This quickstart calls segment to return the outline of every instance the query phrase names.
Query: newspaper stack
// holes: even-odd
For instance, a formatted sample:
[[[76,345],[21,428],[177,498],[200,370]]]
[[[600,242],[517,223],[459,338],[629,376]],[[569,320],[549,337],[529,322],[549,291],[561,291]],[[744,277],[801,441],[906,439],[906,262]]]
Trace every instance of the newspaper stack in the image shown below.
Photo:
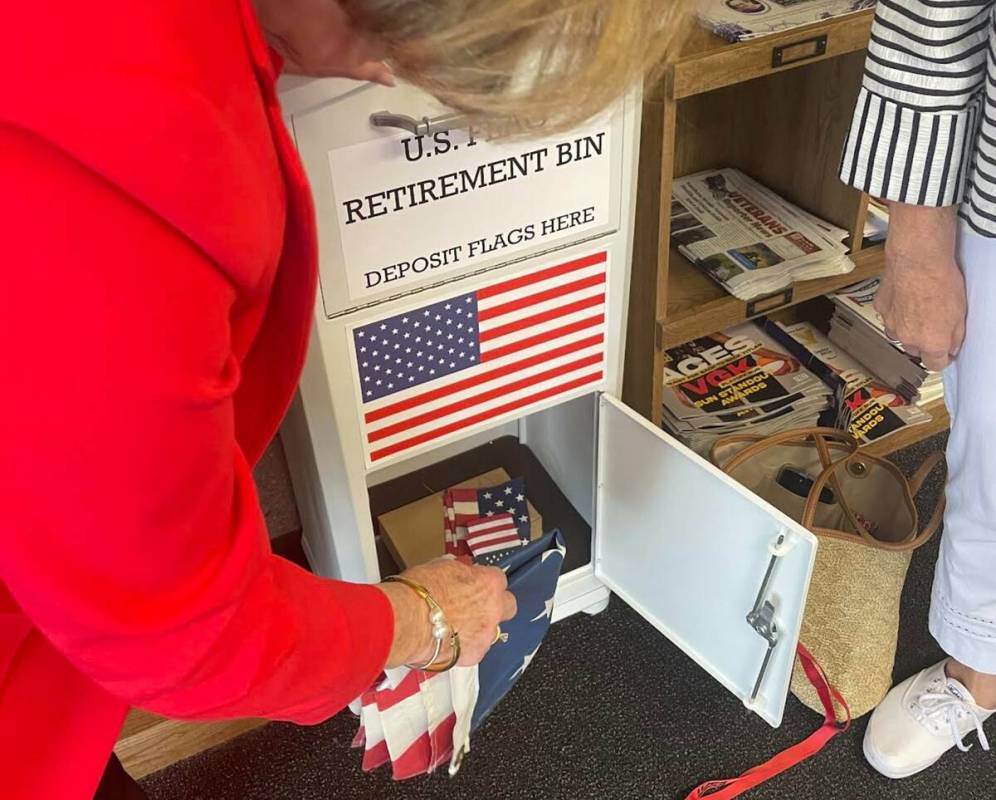
[[[671,237],[673,245],[710,277],[739,299],[748,300],[786,289],[795,282],[847,273],[855,269],[843,243],[848,233],[788,202],[767,188],[735,169],[723,169],[702,172],[676,180],[673,189],[671,212]]]
[[[712,334],[670,349],[665,352],[663,419],[666,428],[699,454],[706,455],[717,436],[735,433],[766,435],[798,427],[815,425],[820,413],[831,406],[832,390],[756,324],[749,322],[725,331]]]
[[[700,0],[698,15],[701,22],[719,36],[731,42],[742,41],[812,23],[831,17],[852,13],[875,5],[874,0]]]
[[[854,357],[906,399],[921,405],[937,401],[943,397],[943,386],[941,373],[927,370],[919,359],[907,354],[900,343],[888,337],[882,319],[872,304],[880,283],[880,278],[873,278],[845,288],[830,295],[835,305],[829,336],[831,341]]]
[[[931,418],[927,412],[908,401],[835,345],[811,324],[804,322],[788,325],[767,321],[765,328],[828,384],[837,384],[836,417],[831,423],[834,427],[849,431],[861,444],[875,442],[909,427],[929,422]]]

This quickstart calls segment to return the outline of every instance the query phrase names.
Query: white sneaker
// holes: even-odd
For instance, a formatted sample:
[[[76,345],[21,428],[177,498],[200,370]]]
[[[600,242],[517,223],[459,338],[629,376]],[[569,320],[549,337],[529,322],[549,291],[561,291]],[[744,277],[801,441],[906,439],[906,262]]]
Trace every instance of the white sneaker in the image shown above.
[[[971,748],[962,741],[973,730],[977,732],[980,744],[985,751],[990,749],[982,724],[995,712],[978,707],[969,691],[958,681],[946,675],[946,660],[915,675],[893,688],[872,714],[864,740],[864,754],[869,763],[879,772],[887,777],[895,779],[908,777],[934,765],[952,746],[966,752]]]

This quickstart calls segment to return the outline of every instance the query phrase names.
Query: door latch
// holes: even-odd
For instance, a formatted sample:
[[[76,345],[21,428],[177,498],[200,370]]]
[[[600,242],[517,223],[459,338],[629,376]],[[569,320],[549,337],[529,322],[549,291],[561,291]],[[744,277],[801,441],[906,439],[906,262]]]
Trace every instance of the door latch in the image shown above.
[[[766,641],[767,646],[748,704],[753,703],[756,699],[770,664],[774,649],[779,642],[780,632],[775,619],[776,608],[767,596],[778,560],[791,549],[787,532],[783,530],[771,545],[770,549],[772,553],[753,607],[746,617],[746,621],[759,636]]]

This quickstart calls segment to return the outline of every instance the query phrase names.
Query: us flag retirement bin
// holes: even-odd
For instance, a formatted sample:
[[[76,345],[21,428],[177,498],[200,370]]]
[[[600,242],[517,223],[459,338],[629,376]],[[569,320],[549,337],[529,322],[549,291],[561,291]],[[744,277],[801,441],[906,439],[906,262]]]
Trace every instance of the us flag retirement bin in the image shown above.
[[[813,536],[620,403],[626,312],[631,264],[640,121],[640,98],[629,97],[610,113],[571,134],[548,139],[489,142],[417,92],[334,80],[286,82],[282,101],[316,194],[321,253],[321,282],[311,347],[300,391],[282,432],[302,519],[305,549],[316,572],[353,581],[374,581],[395,568],[377,542],[375,519],[496,469],[523,481],[547,532],[559,531],[567,551],[548,616],[554,622],[578,611],[599,612],[613,591],[770,724],[779,725],[784,708],[816,545]],[[498,531],[480,529],[477,520],[472,541],[480,549]],[[439,522],[438,554],[446,550],[446,532]]]

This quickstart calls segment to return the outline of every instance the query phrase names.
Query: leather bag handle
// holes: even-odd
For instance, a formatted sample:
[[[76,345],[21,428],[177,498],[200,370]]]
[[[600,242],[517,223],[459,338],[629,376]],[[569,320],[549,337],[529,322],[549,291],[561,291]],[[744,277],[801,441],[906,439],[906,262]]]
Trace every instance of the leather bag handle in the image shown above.
[[[816,427],[807,427],[778,433],[765,437],[752,434],[732,434],[718,438],[713,444],[710,451],[710,460],[725,472],[730,472],[760,453],[775,446],[790,444],[808,445],[811,438],[820,436],[843,447],[850,453],[857,452],[858,442],[848,433],[834,428]],[[720,464],[718,458],[718,450],[724,445],[748,441],[750,444],[730,458],[727,462]]]
[[[909,480],[890,462],[870,456],[857,456],[864,460],[877,463],[895,477],[902,490],[904,500],[913,520],[911,534],[902,541],[890,542],[877,539],[861,525],[855,527],[856,532],[868,545],[882,550],[901,551],[917,549],[931,539],[942,523],[945,501],[942,496],[925,528],[919,532],[919,518],[915,503],[915,499],[928,475],[944,461],[943,453],[935,453],[928,457]],[[820,493],[830,479],[830,474],[849,464],[855,457],[850,457],[826,468],[814,482],[802,514],[801,525],[817,534],[845,541],[854,541],[854,537],[831,529],[815,526],[813,522]],[[838,497],[838,503],[846,511],[850,510],[842,492]]]
[[[721,438],[714,443],[710,453],[713,464],[718,462],[718,450],[721,445],[744,441],[753,442],[722,464],[717,464],[723,471],[729,474],[755,457],[772,447],[794,445],[816,448],[828,480],[839,498],[845,494],[835,472],[829,468],[835,464],[847,461],[857,453],[859,445],[856,439],[848,432],[833,428],[821,427],[806,427],[778,433],[767,437],[745,434],[734,434]],[[841,507],[853,529],[873,541],[873,537],[868,534],[851,508],[844,502],[840,502]],[[841,448],[846,452],[838,459],[834,460],[832,450]],[[805,527],[811,527],[811,519],[810,524],[802,523]],[[810,497],[814,496],[811,490]]]
[[[910,489],[914,496],[918,496],[927,477],[939,466],[943,467],[946,479],[946,467],[945,454],[941,452],[935,452],[928,457],[914,473],[909,480]],[[929,540],[941,527],[946,506],[946,497],[943,490],[930,518],[921,534],[922,541],[915,546],[919,546]]]
[[[944,461],[945,457],[943,452],[935,452],[926,458],[918,469],[908,478],[910,489],[913,495],[918,495],[927,477]]]
[[[849,534],[815,525],[815,515],[820,496],[824,488],[835,474],[838,467],[851,465],[851,457],[831,465],[822,471],[814,482],[806,501],[800,521],[804,527],[818,534],[846,541],[853,541],[854,537]],[[838,505],[845,513],[855,533],[869,546],[880,548],[885,544],[873,536],[855,515],[841,488],[838,480],[834,486]],[[912,516],[913,522],[912,528],[915,533],[918,526],[917,511],[903,479],[898,483],[903,489],[903,499]],[[909,536],[897,545],[901,545],[895,549],[906,549]]]
[[[840,463],[849,462],[858,452],[858,441],[848,433],[848,438],[854,446],[847,455],[835,462],[830,457],[829,450],[824,433],[814,433],[813,438],[824,466],[824,472],[828,474],[828,480],[837,495],[839,505],[855,531],[864,532],[864,527],[857,515],[846,501],[844,489],[837,477],[835,465]],[[820,493],[814,494],[811,488],[809,499],[807,497],[807,507],[810,499],[819,499]],[[815,501],[812,512],[815,516]],[[804,527],[811,528],[811,523]]]

